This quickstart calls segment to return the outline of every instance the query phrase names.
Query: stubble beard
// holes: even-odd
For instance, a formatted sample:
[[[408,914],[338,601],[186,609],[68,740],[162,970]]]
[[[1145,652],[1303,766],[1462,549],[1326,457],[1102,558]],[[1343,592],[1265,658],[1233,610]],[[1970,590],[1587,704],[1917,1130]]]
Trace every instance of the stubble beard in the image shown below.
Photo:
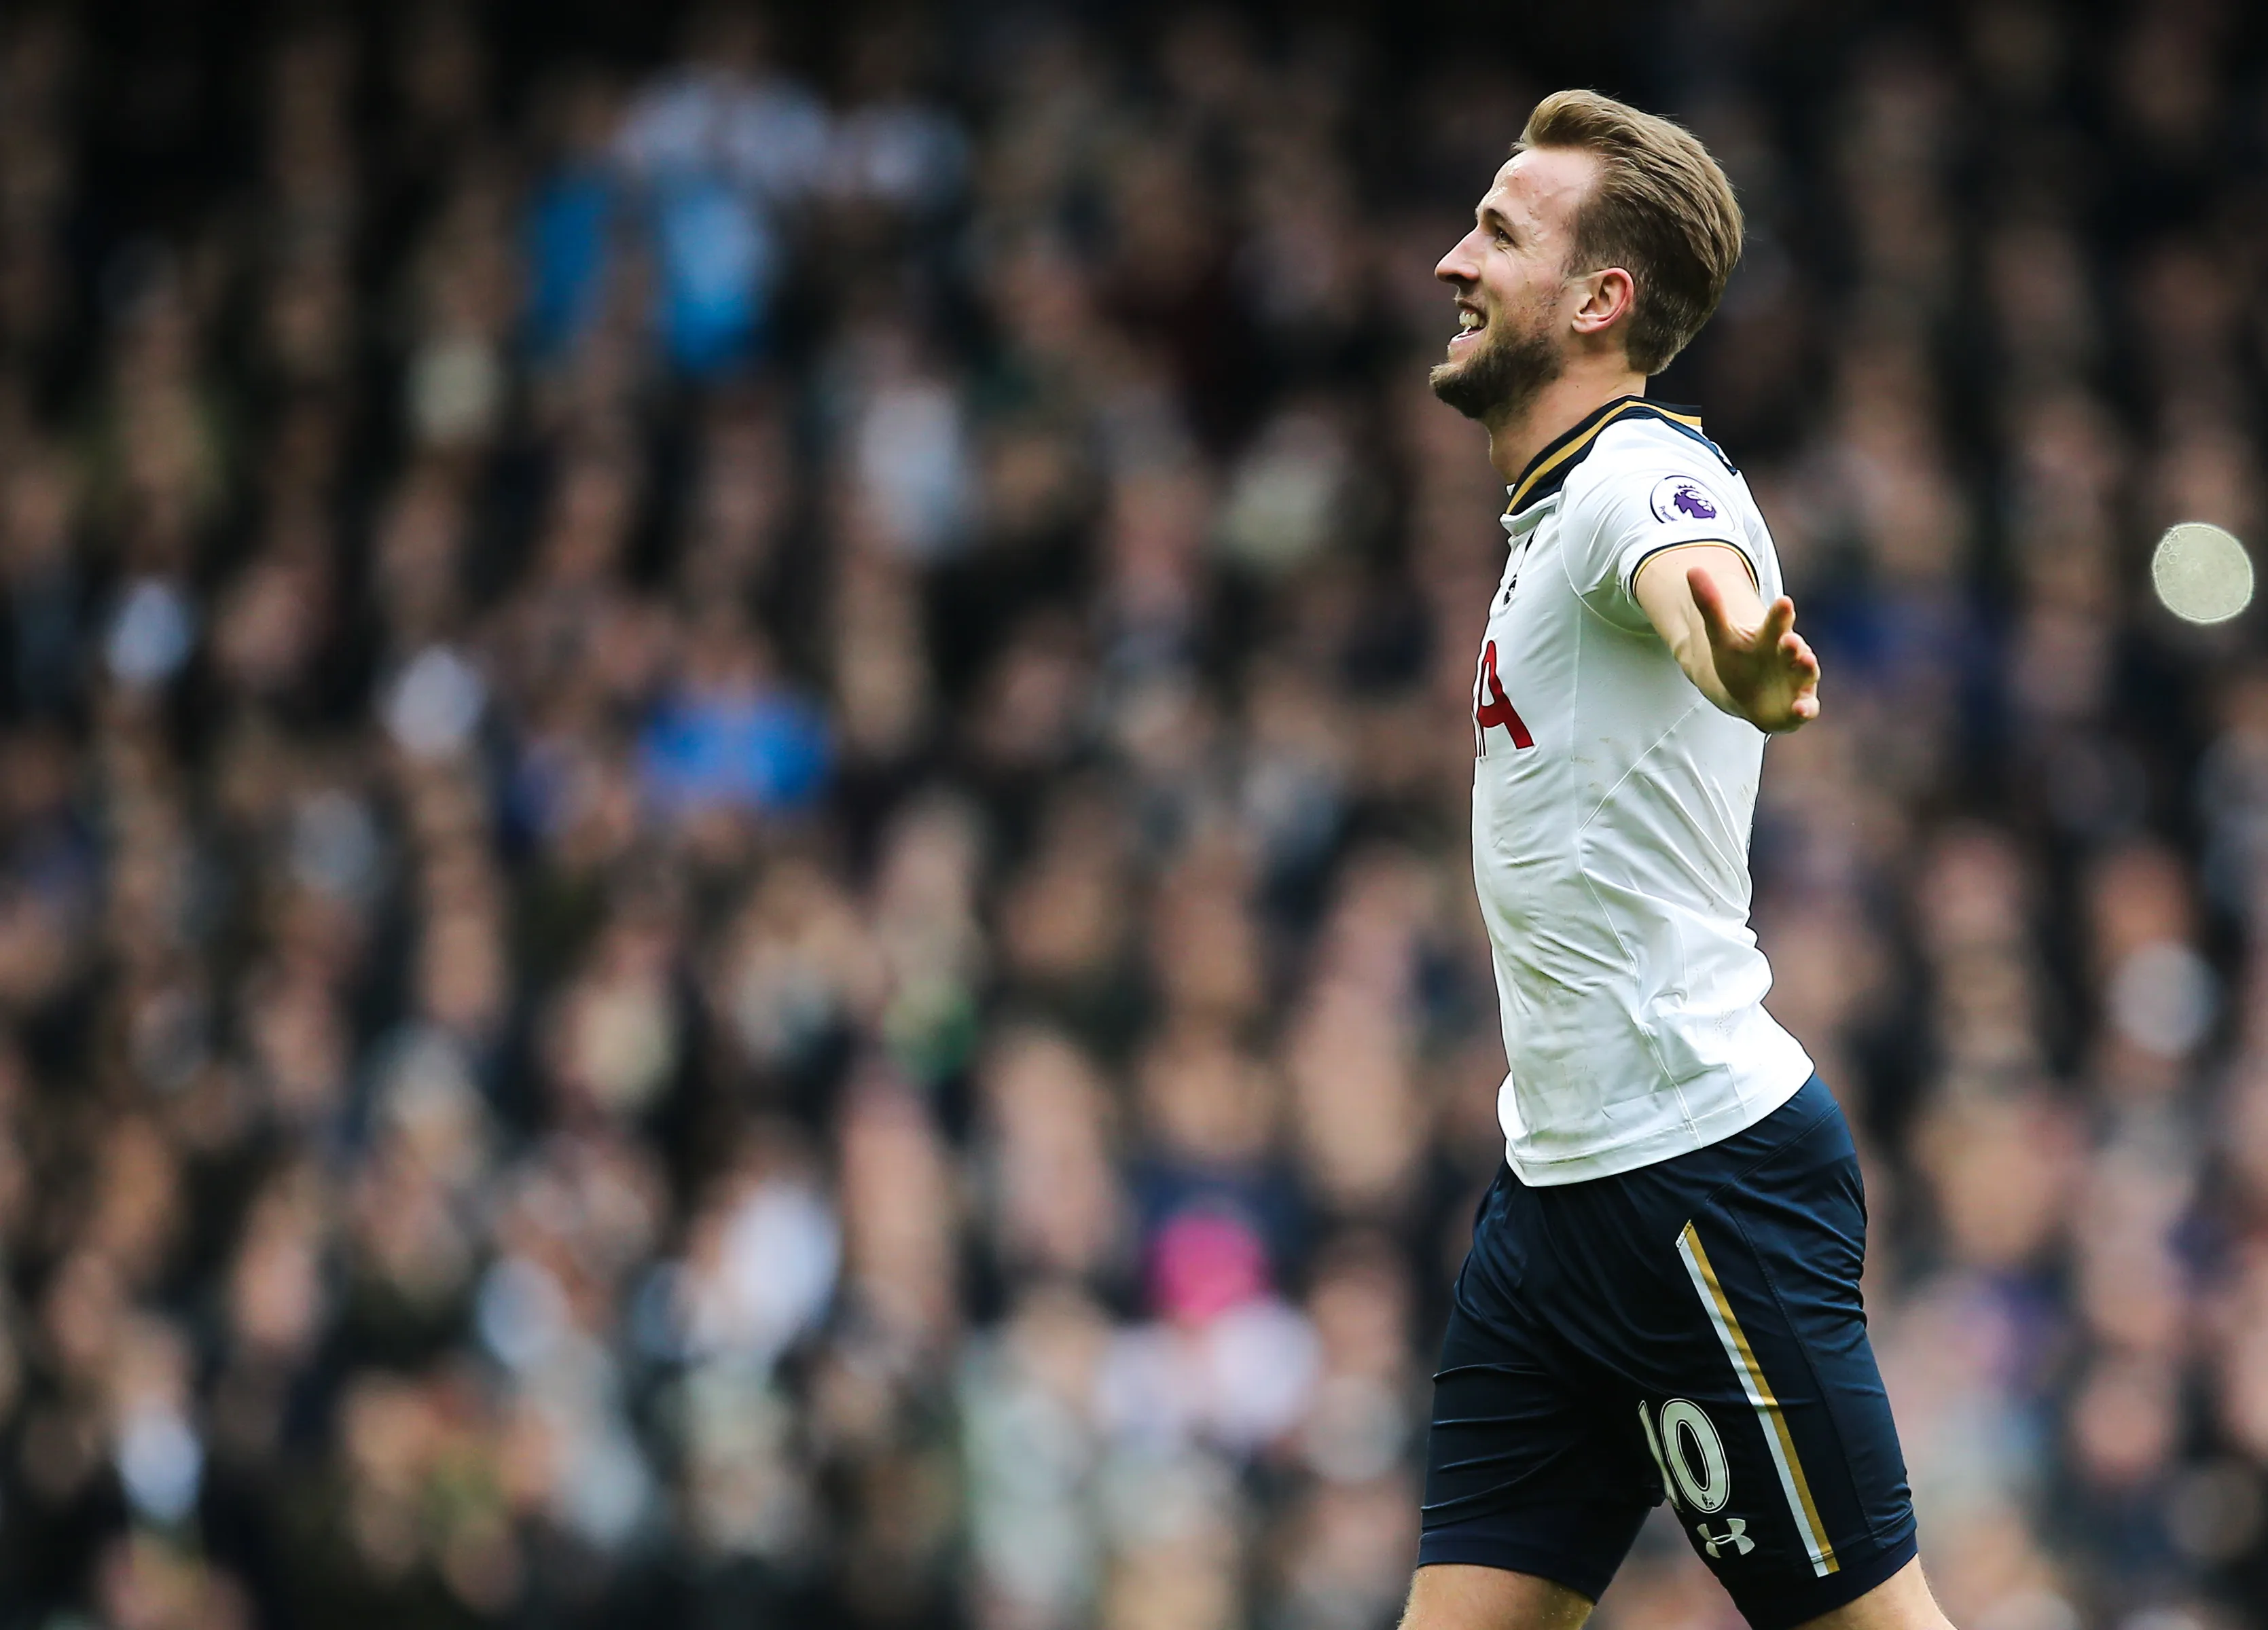
[[[1440,400],[1470,419],[1498,425],[1518,416],[1564,371],[1565,356],[1542,328],[1513,329],[1507,325],[1506,335],[1492,338],[1480,352],[1460,362],[1445,361],[1433,366],[1429,375],[1430,386]]]

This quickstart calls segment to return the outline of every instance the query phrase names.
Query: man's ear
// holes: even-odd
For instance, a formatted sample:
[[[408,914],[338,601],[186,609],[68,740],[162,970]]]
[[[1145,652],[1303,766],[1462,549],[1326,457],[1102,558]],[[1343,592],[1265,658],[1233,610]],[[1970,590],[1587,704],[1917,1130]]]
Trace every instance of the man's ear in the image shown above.
[[[1573,325],[1576,334],[1587,335],[1602,333],[1626,319],[1635,302],[1635,280],[1624,268],[1610,267],[1587,275],[1583,281],[1587,286],[1586,297],[1576,312]]]

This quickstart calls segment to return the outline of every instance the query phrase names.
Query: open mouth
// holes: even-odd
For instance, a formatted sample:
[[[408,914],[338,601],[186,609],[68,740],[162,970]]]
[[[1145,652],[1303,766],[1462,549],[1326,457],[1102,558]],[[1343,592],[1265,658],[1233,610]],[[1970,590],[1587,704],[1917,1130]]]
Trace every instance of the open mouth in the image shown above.
[[[1460,329],[1448,342],[1451,351],[1473,343],[1487,327],[1487,316],[1481,308],[1461,300],[1455,304]]]

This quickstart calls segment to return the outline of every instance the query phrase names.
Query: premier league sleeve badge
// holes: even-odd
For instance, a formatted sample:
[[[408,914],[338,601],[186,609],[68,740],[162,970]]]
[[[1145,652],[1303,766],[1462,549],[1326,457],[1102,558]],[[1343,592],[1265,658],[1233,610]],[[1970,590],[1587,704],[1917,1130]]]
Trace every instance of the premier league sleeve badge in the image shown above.
[[[1723,512],[1721,504],[1700,482],[1688,476],[1669,476],[1657,482],[1651,493],[1650,506],[1656,518],[1666,524],[1675,525],[1717,520]]]

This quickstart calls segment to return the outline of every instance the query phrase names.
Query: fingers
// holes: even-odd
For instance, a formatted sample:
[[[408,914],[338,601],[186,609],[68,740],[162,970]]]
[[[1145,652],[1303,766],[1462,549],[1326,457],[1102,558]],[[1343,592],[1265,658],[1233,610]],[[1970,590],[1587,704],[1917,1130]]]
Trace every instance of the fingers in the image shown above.
[[[1687,584],[1712,643],[1721,646],[1743,646],[1760,654],[1779,649],[1784,639],[1792,637],[1795,610],[1791,598],[1780,595],[1766,608],[1762,621],[1752,630],[1736,626],[1726,604],[1723,591],[1705,568],[1696,566],[1688,569]]]
[[[1758,644],[1767,650],[1778,646],[1785,638],[1791,637],[1795,614],[1793,601],[1789,597],[1783,595],[1777,598],[1767,609],[1758,632]]]
[[[1786,727],[1793,730],[1818,717],[1822,708],[1816,692],[1821,675],[1821,664],[1808,642],[1791,630],[1783,635],[1777,649],[1795,676],[1796,685],[1789,701],[1790,723]]]

